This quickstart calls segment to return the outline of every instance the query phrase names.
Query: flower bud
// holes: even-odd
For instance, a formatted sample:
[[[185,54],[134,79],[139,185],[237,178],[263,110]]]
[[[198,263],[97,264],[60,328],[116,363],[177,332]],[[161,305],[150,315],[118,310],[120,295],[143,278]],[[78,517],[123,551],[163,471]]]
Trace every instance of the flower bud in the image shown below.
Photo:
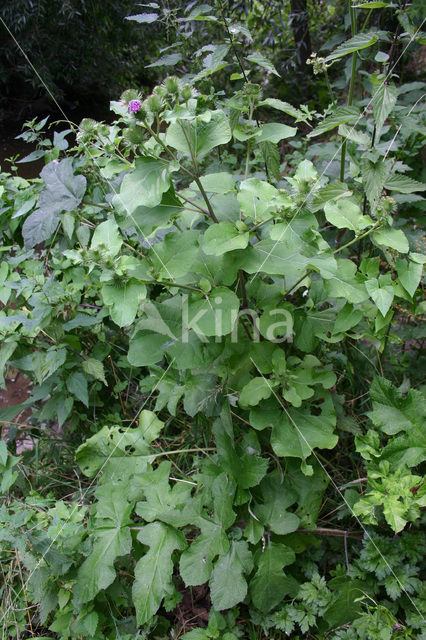
[[[186,84],[182,89],[181,94],[183,100],[186,101],[192,98],[192,88],[190,85]]]
[[[131,113],[137,113],[141,108],[142,104],[140,100],[138,99],[133,99],[129,101],[128,106],[128,112]]]
[[[168,93],[174,95],[178,94],[179,90],[179,79],[175,76],[171,76],[167,78],[166,78],[164,82],[164,86]]]
[[[139,94],[137,90],[133,89],[127,89],[121,94],[120,99],[123,102],[128,103],[133,100],[139,99]]]
[[[148,97],[146,101],[146,105],[149,111],[155,114],[160,112],[163,108],[163,99],[157,94],[152,94],[152,95]]]

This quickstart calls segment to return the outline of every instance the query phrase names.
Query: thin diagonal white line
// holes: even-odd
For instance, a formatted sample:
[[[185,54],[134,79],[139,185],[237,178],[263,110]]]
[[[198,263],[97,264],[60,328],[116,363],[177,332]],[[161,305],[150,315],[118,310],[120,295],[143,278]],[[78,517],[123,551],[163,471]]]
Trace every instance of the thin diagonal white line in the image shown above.
[[[259,369],[256,363],[250,355],[250,359],[260,375],[265,381],[274,396],[286,414],[299,436],[304,441],[310,452],[315,458],[329,479],[335,490],[342,498],[351,514],[356,520],[364,532],[365,535],[373,545],[405,594],[422,619],[424,619],[420,611],[400,580],[393,570],[392,567],[386,559],[361,521],[354,513],[351,506],[347,501],[344,495],[340,490],[325,466],[317,455],[313,448],[307,440],[301,430],[294,421],[281,399],[272,388],[268,380]]]
[[[282,231],[272,247],[269,251],[267,256],[251,279],[250,284],[257,275],[258,275],[276,247],[281,241],[284,235],[297,216],[302,210],[308,199],[314,191],[324,174],[341,150],[347,139],[341,141],[341,142],[330,161],[327,163],[322,172],[315,181],[308,192],[303,201],[296,210],[293,216]],[[388,79],[394,69],[409,46],[413,41],[426,20],[426,17],[422,22],[420,26],[415,32],[403,50],[391,69],[387,73],[384,82]],[[358,117],[358,119],[351,126],[350,132],[351,134],[365,114],[372,102],[373,98],[371,98]],[[389,147],[394,143],[396,138],[393,138]],[[389,150],[385,153],[387,154]]]
[[[65,526],[78,508],[78,503],[76,503],[69,516],[61,525],[59,530],[49,545],[27,577],[23,587],[25,589],[34,573],[42,563],[46,555],[52,547],[62,532]],[[83,500],[99,476],[105,466],[109,461],[126,434],[126,430],[118,440],[116,444],[80,498]],[[151,397],[169,370],[174,361],[174,357],[161,377],[154,386],[149,395],[145,400],[133,419],[126,429],[128,429],[132,426]],[[16,600],[16,598],[5,612],[4,619]],[[135,442],[138,442],[142,436],[141,434]]]

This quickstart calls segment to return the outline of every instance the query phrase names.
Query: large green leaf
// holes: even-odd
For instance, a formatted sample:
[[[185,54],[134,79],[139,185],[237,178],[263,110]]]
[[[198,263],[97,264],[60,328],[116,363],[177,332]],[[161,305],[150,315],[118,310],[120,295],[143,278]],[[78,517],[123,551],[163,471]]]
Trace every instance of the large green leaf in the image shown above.
[[[241,232],[230,222],[225,221],[210,226],[205,233],[202,242],[202,250],[208,255],[223,255],[223,254],[236,249],[243,249],[247,246],[249,239],[249,232]]]
[[[128,527],[130,514],[134,506],[123,499],[122,489],[118,487],[114,488],[108,487],[108,491],[104,493],[103,498],[99,501],[97,508],[95,529],[93,533],[94,542],[91,552],[78,570],[76,583],[73,589],[75,599],[78,604],[85,604],[92,600],[100,590],[105,589],[114,581],[116,573],[114,567],[114,562],[116,558],[130,553],[132,542],[131,533]]]
[[[212,111],[210,120],[196,118],[192,121],[188,120],[176,120],[169,125],[166,135],[166,143],[177,150],[190,155],[192,153],[197,157],[203,156],[214,148],[231,140],[232,135],[229,121],[225,114],[221,111]]]
[[[266,459],[256,455],[252,455],[246,452],[242,453],[237,450],[233,438],[225,429],[223,422],[220,419],[214,422],[213,428],[220,465],[225,470],[227,474],[235,479],[235,481],[241,489],[247,489],[257,486],[267,472],[268,462]]]
[[[420,191],[424,191],[426,188],[426,184],[417,181],[407,176],[400,174],[393,174],[386,178],[384,183],[384,187],[389,190],[398,192],[403,193],[412,193]]]
[[[166,192],[163,195],[160,203],[154,207],[138,206],[133,212],[130,217],[125,210],[126,217],[120,221],[120,227],[124,229],[135,227],[138,232],[142,233],[145,237],[149,237],[155,229],[171,225],[170,221],[173,216],[177,216],[184,210],[184,206],[175,194],[172,187]],[[113,202],[120,210],[120,193],[113,198]]]
[[[409,253],[409,246],[408,241],[404,233],[401,229],[395,229],[391,227],[386,227],[374,232],[374,239],[377,244],[383,246],[388,247],[397,251],[401,253]]]
[[[400,391],[389,381],[384,378],[376,377],[373,381],[371,387],[370,394],[373,406],[373,410],[368,414],[374,425],[386,434],[391,435],[396,434],[401,431],[405,431],[409,432],[414,429],[421,426],[426,414],[426,402],[424,396],[418,391],[414,389],[410,389],[406,395]]]
[[[283,479],[276,470],[266,476],[262,481],[260,486],[262,501],[254,506],[253,511],[258,520],[267,528],[279,535],[286,535],[296,530],[299,526],[300,518],[296,515],[287,509],[296,502],[297,494],[289,487],[287,483],[283,484]]]
[[[272,542],[267,547],[256,559],[258,560],[256,573],[250,583],[250,592],[254,605],[263,612],[267,613],[278,604],[282,601],[287,594],[296,595],[298,588],[298,583],[292,578],[285,575],[282,569],[286,566],[294,562],[296,557],[294,551],[290,548],[282,544]]]
[[[360,33],[356,35],[340,45],[330,54],[325,59],[326,63],[332,61],[370,46],[377,42],[378,38],[377,34],[373,32],[369,32],[367,33]]]
[[[280,76],[275,67],[264,55],[259,52],[256,52],[246,57],[247,60],[251,62],[260,66],[275,75]]]
[[[362,162],[362,176],[364,189],[372,210],[374,212],[377,206],[380,196],[381,196],[388,172],[388,168],[382,159],[376,162],[367,159]]]
[[[293,117],[298,121],[307,121],[307,117],[306,113],[305,113],[286,102],[273,98],[268,98],[260,102],[260,106],[266,105],[283,112]]]
[[[163,242],[153,245],[150,250],[150,254],[153,265],[160,277],[170,280],[179,278],[189,272],[193,263],[198,255],[199,249],[198,245],[199,231],[191,230],[180,233],[176,232],[168,233]]]
[[[228,551],[229,545],[228,539],[224,532],[221,524],[201,517],[195,524],[201,530],[201,534],[193,541],[188,549],[183,552],[180,561],[180,574],[182,578],[187,586],[194,586],[204,584],[210,577],[212,571],[213,561],[216,557],[224,554]]]
[[[385,121],[393,110],[397,101],[398,95],[398,91],[394,84],[386,84],[385,81],[373,83],[372,102],[377,134],[377,139],[379,138],[381,130]]]
[[[129,349],[127,357],[131,365],[138,367],[152,365],[160,362],[170,341],[164,335],[148,331],[139,331],[131,338],[129,345]]]
[[[365,282],[365,286],[371,298],[372,298],[382,315],[385,316],[389,310],[392,304],[394,297],[394,290],[391,284],[381,286],[378,279],[374,278]]]
[[[32,248],[36,245],[48,239],[54,232],[60,221],[59,211],[53,207],[46,206],[41,208],[37,208],[33,213],[31,213],[25,221],[22,228],[22,236],[23,236],[26,248]]]
[[[368,297],[368,293],[365,288],[362,277],[357,272],[357,268],[355,263],[346,259],[338,259],[337,262],[338,265],[337,272],[332,278],[326,280],[324,284],[327,292],[331,297],[344,298],[349,302],[355,304],[365,301]]]
[[[137,538],[143,544],[149,547],[149,551],[137,562],[134,572],[135,578],[132,590],[133,601],[136,611],[137,625],[144,625],[156,614],[164,597],[170,597],[176,592],[172,581],[173,567],[172,553],[177,549],[183,550],[186,545],[185,539],[182,533],[160,522],[153,522],[143,527],[139,532]]]
[[[225,287],[218,287],[203,299],[191,300],[188,305],[188,327],[196,332],[200,336],[221,336],[231,333],[237,319],[240,304],[239,299],[234,292]]]
[[[116,256],[119,252],[123,242],[121,238],[117,224],[112,218],[99,224],[96,228],[93,235],[90,247],[94,250],[101,248],[107,251],[112,257]]]
[[[156,207],[162,200],[163,193],[169,190],[170,186],[170,181],[167,162],[149,157],[138,157],[135,162],[135,170],[127,174],[124,178],[121,185],[120,191],[117,197],[121,207],[123,207],[128,215],[132,215],[139,205],[149,208]]]
[[[300,409],[290,407],[282,414],[280,422],[274,426],[271,438],[271,444],[274,451],[279,457],[295,457],[306,459],[315,448],[324,449],[333,449],[338,441],[338,437],[334,432],[336,417],[330,394],[321,394],[323,402],[315,407],[315,412],[312,405],[308,404]]]
[[[212,490],[214,505],[213,520],[201,514],[193,523],[200,529],[201,533],[182,554],[180,561],[180,573],[182,578],[187,586],[194,586],[204,584],[210,577],[214,561],[216,557],[225,555],[229,548],[229,541],[224,531],[234,523],[236,516],[232,508],[236,484],[226,473],[222,473],[212,482]]]
[[[271,385],[263,376],[252,378],[243,388],[240,395],[239,402],[242,407],[255,406],[260,403],[261,399],[266,399],[270,397],[272,393]]]
[[[410,259],[408,262],[404,259],[397,258],[395,262],[398,274],[398,280],[411,297],[413,296],[420,282],[423,270],[423,265]]]
[[[230,549],[226,555],[215,565],[210,581],[210,593],[213,606],[216,611],[233,608],[238,603],[243,601],[247,593],[247,582],[244,577],[244,573],[249,573],[253,565],[252,556],[246,541],[233,541]]]
[[[125,428],[117,426],[105,426],[93,436],[89,438],[76,449],[76,459],[83,474],[89,477],[93,477],[101,470],[110,476],[120,477],[120,470],[122,475],[124,467],[135,465],[135,461],[140,463],[137,468],[144,471],[150,459],[148,442],[144,438],[145,428],[143,424],[138,428]]]
[[[332,224],[338,228],[346,228],[356,232],[374,224],[372,220],[369,216],[363,216],[359,206],[354,202],[345,198],[340,200],[327,202],[324,207],[324,212],[327,220]]]
[[[327,117],[312,131],[307,134],[308,139],[322,134],[343,124],[357,121],[359,118],[359,109],[356,107],[349,106],[347,107],[339,107],[335,109],[333,115]]]
[[[121,286],[114,284],[107,283],[102,286],[101,292],[104,302],[110,309],[110,314],[112,319],[118,326],[122,327],[129,326],[135,319],[139,303],[142,300],[146,298],[146,286],[132,279]]]
[[[255,143],[260,143],[266,141],[277,143],[286,138],[293,137],[297,134],[297,128],[278,123],[269,123],[261,126],[260,129],[260,133],[255,139]]]

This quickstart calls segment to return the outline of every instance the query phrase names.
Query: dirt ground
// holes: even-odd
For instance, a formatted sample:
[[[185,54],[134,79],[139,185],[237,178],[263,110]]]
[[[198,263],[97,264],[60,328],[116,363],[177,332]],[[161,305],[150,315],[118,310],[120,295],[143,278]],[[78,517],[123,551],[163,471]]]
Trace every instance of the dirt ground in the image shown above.
[[[23,403],[28,397],[30,393],[30,383],[26,377],[21,373],[11,369],[6,377],[6,389],[0,389],[0,409],[10,406]],[[15,441],[17,441],[16,450],[18,454],[25,450],[32,449],[34,445],[33,444],[32,438],[26,436],[27,419],[31,414],[31,409],[25,409],[18,414],[10,423],[0,422],[0,428],[1,438],[7,440],[9,435],[9,432],[12,427],[18,427],[19,431]]]

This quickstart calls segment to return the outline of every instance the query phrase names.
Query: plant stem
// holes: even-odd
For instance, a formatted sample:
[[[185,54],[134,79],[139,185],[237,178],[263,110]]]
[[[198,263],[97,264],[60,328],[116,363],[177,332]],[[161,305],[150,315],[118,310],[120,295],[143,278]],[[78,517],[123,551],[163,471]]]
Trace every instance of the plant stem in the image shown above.
[[[202,195],[207,207],[209,215],[214,222],[218,224],[218,220],[216,217],[210,202],[202,184],[199,177],[198,166],[197,160],[194,152],[192,146],[190,138],[183,125],[179,119],[178,121],[184,135],[188,146],[195,170],[195,174],[193,174],[193,178],[197,185]]]
[[[328,89],[333,106],[336,107],[336,103],[334,95],[329,79],[328,73],[326,68],[325,67],[324,72],[325,78]]]
[[[352,106],[353,97],[356,67],[356,62],[357,54],[355,50],[352,55],[352,66],[350,84],[347,106]],[[342,145],[341,153],[340,176],[340,181],[344,182],[345,165],[346,153],[346,139]],[[356,36],[356,19],[355,10],[352,6],[352,0],[349,1],[351,24],[352,37]]]
[[[356,242],[361,240],[377,229],[381,224],[381,221],[377,221],[370,229],[363,234],[359,236],[357,236],[352,240],[334,250],[333,254],[339,253],[341,251],[350,246]]]

